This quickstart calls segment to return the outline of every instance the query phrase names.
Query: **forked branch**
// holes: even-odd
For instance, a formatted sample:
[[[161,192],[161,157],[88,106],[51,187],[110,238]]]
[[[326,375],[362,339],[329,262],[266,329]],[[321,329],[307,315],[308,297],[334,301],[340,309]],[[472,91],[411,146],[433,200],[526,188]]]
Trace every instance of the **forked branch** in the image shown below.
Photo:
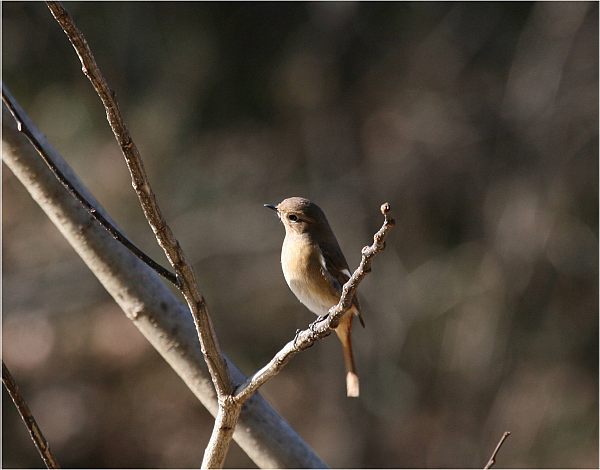
[[[85,38],[61,3],[52,1],[46,3],[54,17],[68,37],[82,63],[82,71],[90,81],[104,106],[109,123],[126,161],[132,180],[132,185],[137,195],[146,218],[177,276],[177,285],[185,297],[195,323],[204,356],[216,390],[219,408],[212,435],[204,455],[203,468],[222,467],[243,403],[251,397],[261,385],[278,372],[296,353],[309,347],[316,341],[330,334],[342,316],[350,307],[358,285],[369,271],[372,258],[385,248],[384,240],[395,221],[388,217],[389,204],[382,205],[381,211],[384,216],[384,225],[375,235],[373,244],[363,248],[361,263],[343,288],[339,303],[331,309],[326,320],[300,333],[289,343],[265,366],[234,392],[224,359],[217,342],[204,298],[199,292],[191,266],[186,261],[182,250],[162,214],[150,185],[138,150],[130,135],[121,115],[114,93],[109,87],[94,58]]]
[[[121,244],[113,242],[111,235],[98,224],[94,224],[87,210],[66,191],[61,191],[61,184],[16,126],[7,109],[3,105],[2,128],[2,160],[75,250],[121,308],[124,313],[165,359],[207,409],[216,415],[218,407],[216,393],[197,341],[197,333],[193,322],[188,321],[189,309],[161,280],[158,275]],[[275,410],[259,395],[255,394],[239,417],[239,423],[236,427],[236,442],[260,468],[327,468],[320,458]],[[109,217],[61,156],[50,144],[15,100],[22,119],[21,131],[25,128],[41,143],[45,152],[69,179],[72,184],[94,205],[97,211]],[[242,383],[247,379],[233,363],[225,358],[234,383]],[[223,420],[223,427],[227,428],[227,420]]]

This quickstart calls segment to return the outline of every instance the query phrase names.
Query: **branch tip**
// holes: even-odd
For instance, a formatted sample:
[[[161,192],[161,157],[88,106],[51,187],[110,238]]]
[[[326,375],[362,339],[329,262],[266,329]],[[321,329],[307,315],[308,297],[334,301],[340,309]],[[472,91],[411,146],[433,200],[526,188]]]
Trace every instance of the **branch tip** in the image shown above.
[[[503,433],[503,434],[495,448],[490,458],[484,468],[484,470],[490,469],[491,468],[495,465],[496,461],[496,457],[500,449],[506,440],[511,434],[509,431],[507,431]]]

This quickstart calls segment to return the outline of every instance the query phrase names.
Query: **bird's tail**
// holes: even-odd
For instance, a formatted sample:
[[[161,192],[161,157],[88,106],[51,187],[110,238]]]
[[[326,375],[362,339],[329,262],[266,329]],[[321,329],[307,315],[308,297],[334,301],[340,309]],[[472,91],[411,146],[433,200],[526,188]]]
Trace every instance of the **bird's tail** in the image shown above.
[[[353,314],[349,312],[343,316],[335,330],[338,337],[342,345],[344,360],[346,371],[346,375],[347,397],[359,397],[359,379],[354,361],[352,347],[351,333]]]

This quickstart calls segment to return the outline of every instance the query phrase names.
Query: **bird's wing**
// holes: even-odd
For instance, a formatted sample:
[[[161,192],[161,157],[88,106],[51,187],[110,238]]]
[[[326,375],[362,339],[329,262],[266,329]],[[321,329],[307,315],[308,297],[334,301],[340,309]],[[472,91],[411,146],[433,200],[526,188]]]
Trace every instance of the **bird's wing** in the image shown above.
[[[351,275],[347,262],[339,247],[336,242],[336,245],[324,244],[320,246],[321,256],[320,260],[323,274],[335,290],[338,296],[341,295],[343,285],[350,279]],[[352,304],[354,306],[362,326],[365,327],[364,320],[360,312],[360,306],[358,296],[355,294]]]

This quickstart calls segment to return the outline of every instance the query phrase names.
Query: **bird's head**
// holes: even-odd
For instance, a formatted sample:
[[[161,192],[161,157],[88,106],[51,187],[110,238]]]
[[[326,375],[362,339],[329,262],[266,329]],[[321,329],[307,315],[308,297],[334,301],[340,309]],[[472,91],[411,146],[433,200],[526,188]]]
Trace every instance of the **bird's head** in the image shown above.
[[[269,204],[265,204],[264,206],[275,211],[283,224],[287,233],[300,234],[307,233],[313,233],[329,227],[327,220],[322,210],[308,199],[300,197],[292,197],[284,200],[277,205]]]

